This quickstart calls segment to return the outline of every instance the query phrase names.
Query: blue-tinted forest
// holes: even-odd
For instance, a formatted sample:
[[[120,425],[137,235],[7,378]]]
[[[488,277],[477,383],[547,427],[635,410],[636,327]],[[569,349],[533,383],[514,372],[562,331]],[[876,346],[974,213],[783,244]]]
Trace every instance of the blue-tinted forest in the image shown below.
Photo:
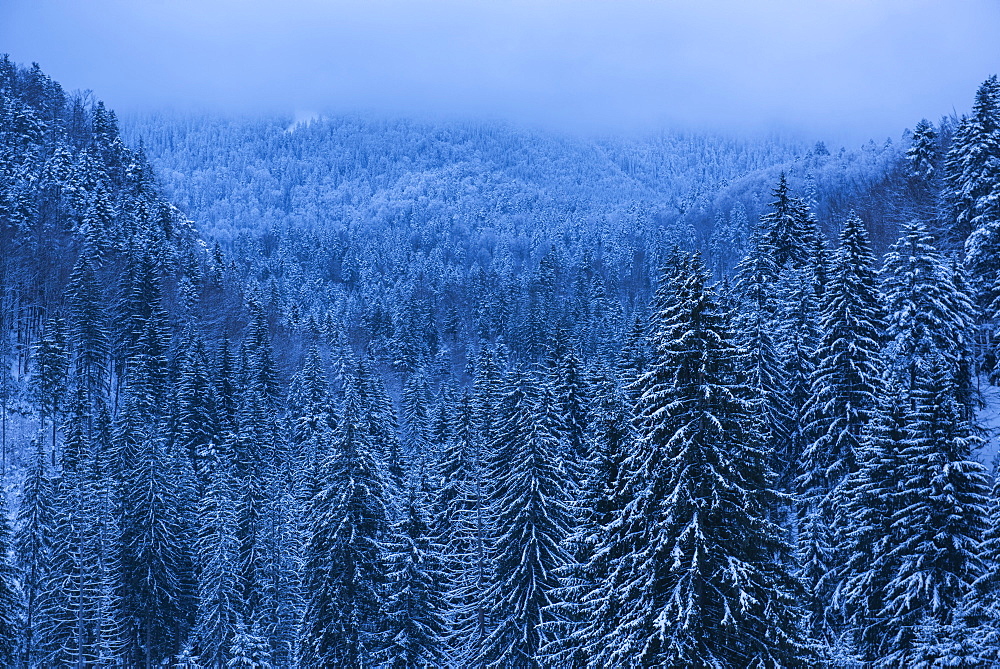
[[[847,149],[785,138],[666,132],[644,137],[585,137],[501,124],[332,115],[297,124],[279,116],[147,115],[121,119],[90,95],[68,93],[39,68],[0,63],[0,665],[34,667],[989,667],[1000,662],[1000,488],[995,484],[996,332],[1000,295],[1000,85],[993,76],[973,92],[970,115],[919,121],[897,137]]]

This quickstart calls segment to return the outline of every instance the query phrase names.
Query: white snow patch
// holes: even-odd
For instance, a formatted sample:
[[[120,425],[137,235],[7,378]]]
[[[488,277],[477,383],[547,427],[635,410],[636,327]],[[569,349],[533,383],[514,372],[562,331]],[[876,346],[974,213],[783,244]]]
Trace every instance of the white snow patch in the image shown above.
[[[991,385],[984,380],[981,387],[982,395],[985,406],[978,414],[978,424],[984,429],[986,441],[978,453],[979,460],[985,465],[992,470],[1000,442],[1000,387]]]

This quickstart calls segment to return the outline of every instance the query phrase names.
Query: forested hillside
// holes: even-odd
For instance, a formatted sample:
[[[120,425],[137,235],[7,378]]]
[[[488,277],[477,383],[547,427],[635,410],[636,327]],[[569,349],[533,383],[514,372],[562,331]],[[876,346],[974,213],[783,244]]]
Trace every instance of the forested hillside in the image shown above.
[[[590,139],[494,125],[330,117],[293,127],[287,119],[152,116],[132,119],[125,130],[104,106],[4,57],[0,64],[0,402],[4,494],[0,496],[0,666],[351,667],[720,667],[991,666],[1000,661],[1000,490],[982,453],[993,436],[980,423],[984,392],[994,379],[994,334],[1000,291],[1000,86],[994,76],[979,88],[969,117],[919,123],[898,141],[830,152],[825,145],[698,135]]]

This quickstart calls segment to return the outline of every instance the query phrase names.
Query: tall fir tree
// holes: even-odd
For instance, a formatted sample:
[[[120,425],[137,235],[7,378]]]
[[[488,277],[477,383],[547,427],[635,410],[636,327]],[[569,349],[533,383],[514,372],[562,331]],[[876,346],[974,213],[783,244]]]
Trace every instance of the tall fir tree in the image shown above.
[[[198,606],[194,630],[201,663],[205,666],[223,666],[234,642],[238,626],[241,622],[242,606],[236,569],[238,553],[232,471],[225,451],[211,456],[207,461],[208,486],[199,503],[197,515],[197,536],[194,545],[198,575]]]
[[[480,659],[487,666],[541,667],[548,607],[554,602],[553,593],[558,586],[557,572],[569,561],[563,546],[570,523],[569,497],[566,488],[569,483],[560,454],[559,426],[554,417],[556,402],[551,388],[545,384],[538,384],[525,374],[513,371],[506,383],[507,388],[499,407],[497,428],[488,463],[490,477],[493,481],[490,503],[495,520],[494,534],[495,578],[487,595],[490,614],[494,627],[482,645]]]
[[[956,385],[957,396],[968,418],[977,403],[974,387],[972,333],[976,318],[976,309],[962,285],[961,277],[937,248],[925,224],[919,221],[912,221],[902,225],[901,236],[886,255],[882,271],[882,290],[885,296],[887,325],[886,332],[889,369],[897,384],[908,390],[915,386],[920,367],[942,361]]]
[[[15,666],[17,662],[19,627],[19,620],[22,614],[22,603],[19,586],[20,574],[11,557],[14,549],[14,538],[8,510],[6,490],[0,489],[0,664],[7,666]]]
[[[309,667],[366,667],[384,646],[385,577],[386,569],[385,542],[388,531],[386,468],[364,423],[365,414],[371,408],[360,404],[357,389],[348,387],[329,455],[321,469],[318,490],[311,501],[309,538],[305,553],[307,600],[302,623],[302,664]]]
[[[53,489],[51,477],[41,436],[34,440],[35,451],[31,465],[24,482],[19,506],[14,540],[17,567],[21,575],[25,606],[20,637],[20,657],[27,666],[36,666],[47,651],[42,632],[47,624],[42,605],[48,587],[52,564],[51,549],[55,527]]]
[[[449,661],[446,652],[446,603],[442,569],[442,547],[436,540],[420,489],[414,489],[410,493],[401,518],[396,524],[388,547],[390,571],[388,575],[388,595],[386,604],[387,630],[387,645],[384,651],[385,662],[390,667],[402,669],[430,666],[444,666]]]
[[[906,438],[901,453],[899,507],[892,517],[892,531],[897,540],[889,548],[889,556],[898,566],[887,586],[884,613],[891,621],[886,658],[894,666],[906,666],[915,653],[926,653],[915,633],[916,626],[926,619],[943,626],[957,624],[955,613],[983,569],[979,546],[985,524],[989,491],[984,467],[972,458],[972,449],[980,443],[955,398],[956,388],[946,364],[922,364],[913,392],[914,405],[907,418]]]
[[[954,223],[953,235],[960,246],[974,231],[997,221],[996,215],[1000,209],[1000,179],[997,175],[996,167],[1000,158],[1000,82],[995,74],[982,83],[976,94],[971,115],[962,119],[945,159],[946,196],[950,204]]]
[[[862,447],[858,454],[858,470],[848,476],[844,484],[844,514],[850,521],[842,534],[842,548],[846,558],[836,571],[831,568],[829,573],[837,575],[836,606],[843,611],[850,625],[851,643],[861,661],[872,663],[885,656],[892,620],[885,609],[889,583],[898,569],[898,557],[890,552],[899,540],[898,528],[893,527],[893,518],[901,508],[902,482],[900,476],[903,464],[902,453],[907,437],[910,403],[909,394],[887,379],[880,389],[875,413],[867,428]]]
[[[737,352],[698,259],[686,259],[665,275],[657,300],[653,340],[655,360],[639,381],[640,390],[635,419],[639,442],[624,464],[631,500],[612,522],[607,543],[597,550],[618,556],[602,586],[604,600],[594,613],[602,620],[591,633],[592,664],[715,667],[790,665],[808,662],[795,604],[796,584],[779,560],[790,553],[781,529],[769,519],[778,501],[768,455],[761,447],[751,411],[750,393],[739,376]]]

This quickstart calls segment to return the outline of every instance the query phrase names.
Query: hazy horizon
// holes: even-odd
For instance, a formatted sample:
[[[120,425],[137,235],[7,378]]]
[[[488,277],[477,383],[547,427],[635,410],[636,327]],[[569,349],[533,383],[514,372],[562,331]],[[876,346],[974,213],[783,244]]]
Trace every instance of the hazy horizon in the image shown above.
[[[618,133],[672,128],[749,133],[783,133],[840,144],[894,138],[917,121],[968,110],[978,83],[1000,69],[996,35],[1000,26],[1000,4],[986,0],[958,3],[821,1],[808,4],[786,0],[753,3],[713,0],[698,3],[610,2],[547,0],[532,2],[483,2],[379,0],[360,4],[304,0],[300,2],[130,2],[126,0],[5,0],[0,11],[0,50],[23,64],[35,62],[68,90],[89,90],[121,114],[194,110],[234,113],[353,113],[497,120],[562,129]]]

